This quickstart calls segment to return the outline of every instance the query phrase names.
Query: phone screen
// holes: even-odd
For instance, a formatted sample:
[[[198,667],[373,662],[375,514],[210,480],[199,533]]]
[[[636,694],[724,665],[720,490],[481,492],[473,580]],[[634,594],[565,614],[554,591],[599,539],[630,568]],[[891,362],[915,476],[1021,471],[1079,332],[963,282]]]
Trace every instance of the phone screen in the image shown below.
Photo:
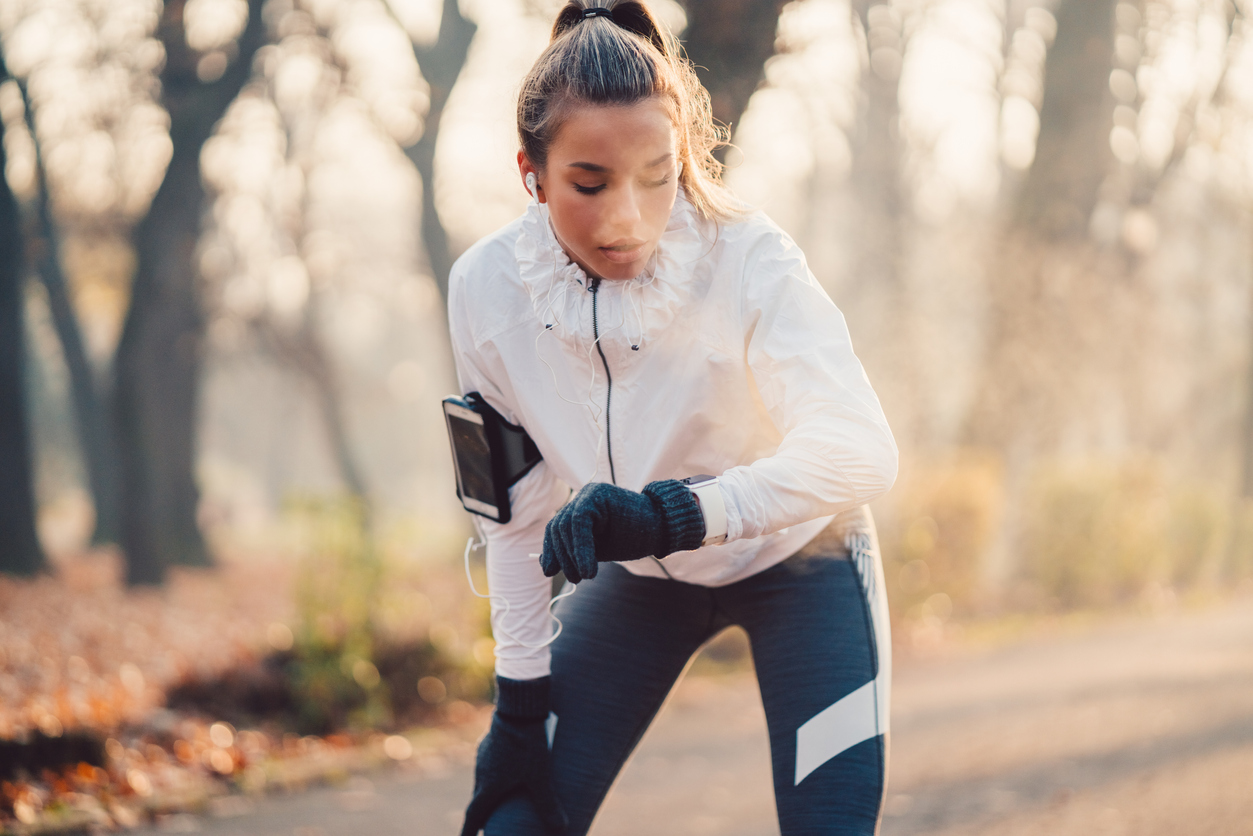
[[[496,504],[491,467],[491,455],[484,426],[450,414],[447,419],[456,459],[459,482],[464,497],[489,506],[495,511]]]

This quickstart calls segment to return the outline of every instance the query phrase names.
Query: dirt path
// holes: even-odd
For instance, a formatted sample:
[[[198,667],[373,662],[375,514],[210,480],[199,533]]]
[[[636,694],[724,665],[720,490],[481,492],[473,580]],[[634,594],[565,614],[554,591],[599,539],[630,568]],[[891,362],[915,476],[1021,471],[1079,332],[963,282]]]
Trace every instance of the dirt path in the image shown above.
[[[1247,599],[1215,610],[1109,623],[1078,631],[1039,637],[989,651],[967,649],[939,659],[898,663],[895,679],[890,784],[883,833],[986,836],[1084,833],[1150,836],[1253,834],[1253,602]],[[759,836],[776,833],[764,720],[752,676],[689,677],[653,726],[608,800],[593,831],[594,836],[693,834]],[[469,765],[451,763],[440,774],[420,776],[400,772],[295,796],[223,807],[219,818],[168,820],[163,829],[255,836],[324,836],[455,833],[471,784]]]

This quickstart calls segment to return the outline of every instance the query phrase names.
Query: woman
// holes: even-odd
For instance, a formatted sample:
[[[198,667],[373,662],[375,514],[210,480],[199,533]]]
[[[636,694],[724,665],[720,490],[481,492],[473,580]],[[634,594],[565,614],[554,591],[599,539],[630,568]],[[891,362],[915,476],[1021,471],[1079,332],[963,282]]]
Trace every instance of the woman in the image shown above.
[[[763,215],[744,212],[722,186],[708,96],[670,38],[640,2],[570,0],[556,20],[551,43],[524,81],[518,106],[520,175],[533,200],[524,216],[475,245],[455,265],[450,282],[450,327],[461,385],[530,433],[544,460],[509,490],[513,517],[506,525],[483,521],[496,641],[497,710],[478,752],[475,787],[462,834],[586,833],[610,785],[679,676],[699,647],[727,625],[740,624],[750,637],[769,729],[779,821],[783,834],[874,833],[884,791],[890,655],[881,569],[866,503],[888,491],[895,478],[898,453],[880,406],[853,351],[843,317],[814,279],[796,245]],[[550,580],[559,570],[578,587],[556,610],[564,626],[551,647]],[[678,480],[711,473],[690,486]]]

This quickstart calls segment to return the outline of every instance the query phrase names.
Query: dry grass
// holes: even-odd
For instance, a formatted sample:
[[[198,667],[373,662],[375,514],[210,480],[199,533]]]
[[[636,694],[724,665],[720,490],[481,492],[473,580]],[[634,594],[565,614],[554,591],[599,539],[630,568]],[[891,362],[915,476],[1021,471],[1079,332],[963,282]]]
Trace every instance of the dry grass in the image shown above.
[[[174,569],[165,588],[128,590],[122,583],[122,564],[115,552],[99,551],[55,560],[55,574],[27,580],[0,576],[0,738],[13,739],[41,730],[53,736],[80,727],[108,732],[162,704],[164,691],[184,678],[209,678],[267,651],[267,628],[292,618],[292,564],[275,560],[228,560],[216,571]]]
[[[422,718],[436,727],[390,735],[368,726],[318,737],[295,735],[282,718],[264,718],[240,728],[205,710],[166,709],[167,694],[188,683],[206,683],[258,667],[265,657],[299,639],[303,624],[317,614],[297,612],[303,562],[286,556],[234,554],[213,570],[172,569],[167,585],[158,589],[126,589],[119,555],[106,550],[55,558],[53,574],[30,579],[0,578],[0,746],[26,742],[22,755],[41,764],[13,771],[13,764],[1,764],[0,831],[128,827],[172,811],[203,808],[232,793],[299,786],[398,761],[414,767],[453,755],[468,759],[484,721],[484,709],[461,700],[455,677],[433,697],[428,686]],[[418,639],[439,646],[441,658],[455,660],[457,677],[491,664],[491,644],[481,641],[482,613],[469,604],[458,569],[385,560],[386,583],[371,612],[381,637],[395,646]]]

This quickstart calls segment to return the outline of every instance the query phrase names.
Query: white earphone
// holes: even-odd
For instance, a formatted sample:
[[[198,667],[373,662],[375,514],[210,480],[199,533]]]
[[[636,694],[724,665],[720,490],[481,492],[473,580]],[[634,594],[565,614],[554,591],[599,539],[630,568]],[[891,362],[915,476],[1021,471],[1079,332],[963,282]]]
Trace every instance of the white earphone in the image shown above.
[[[548,638],[536,643],[525,643],[506,630],[504,622],[511,610],[511,603],[502,595],[479,592],[472,577],[470,565],[470,555],[473,550],[487,547],[477,518],[472,520],[478,535],[478,543],[473,536],[468,539],[464,553],[464,565],[468,583],[473,594],[477,597],[491,601],[500,601],[504,608],[495,619],[494,631],[508,638],[524,648],[535,649],[546,647],[554,642],[563,631],[563,622],[553,611],[554,606],[560,601],[573,595],[577,587],[567,582],[566,587],[561,593],[551,598],[548,604],[548,612],[552,622],[556,628]],[[540,558],[540,554],[530,554],[529,557],[536,560]]]

